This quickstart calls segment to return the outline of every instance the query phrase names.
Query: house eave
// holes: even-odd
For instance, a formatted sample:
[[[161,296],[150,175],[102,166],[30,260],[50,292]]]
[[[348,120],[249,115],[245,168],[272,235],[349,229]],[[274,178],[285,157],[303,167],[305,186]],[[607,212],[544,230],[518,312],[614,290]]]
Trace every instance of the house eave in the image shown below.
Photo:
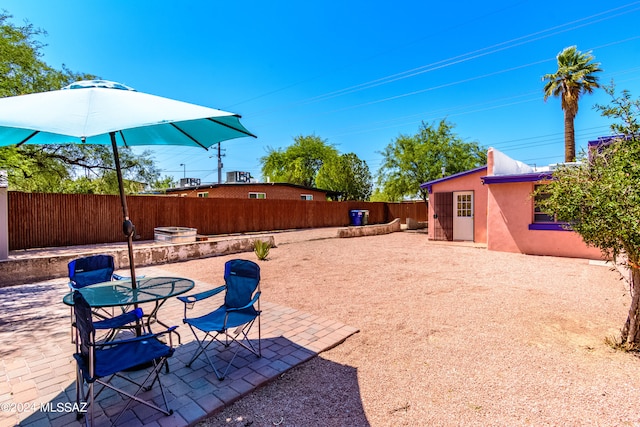
[[[458,173],[445,177],[434,180],[421,184],[419,188],[425,189],[426,187],[428,193],[432,195],[432,186],[446,181],[458,178],[475,173],[480,172],[487,169],[487,165]]]
[[[528,182],[547,181],[552,179],[552,172],[538,172],[534,173],[519,174],[507,175],[494,175],[481,177],[482,184],[496,184],[515,183]]]

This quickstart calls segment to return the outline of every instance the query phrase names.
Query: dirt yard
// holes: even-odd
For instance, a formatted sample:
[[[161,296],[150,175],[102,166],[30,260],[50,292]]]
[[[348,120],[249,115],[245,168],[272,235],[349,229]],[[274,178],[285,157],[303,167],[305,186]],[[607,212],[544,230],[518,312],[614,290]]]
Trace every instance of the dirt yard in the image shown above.
[[[640,360],[632,355],[615,352],[604,343],[604,338],[617,335],[625,320],[629,302],[628,290],[618,271],[580,259],[570,259],[492,252],[476,247],[430,242],[423,233],[404,232],[381,236],[341,239],[302,240],[276,235],[278,246],[261,265],[263,299],[355,326],[360,332],[328,351],[261,388],[212,417],[202,426],[595,426],[640,426]],[[162,266],[178,275],[215,283],[221,281],[224,262],[233,257],[219,257]],[[255,259],[255,254],[243,254],[244,258]]]

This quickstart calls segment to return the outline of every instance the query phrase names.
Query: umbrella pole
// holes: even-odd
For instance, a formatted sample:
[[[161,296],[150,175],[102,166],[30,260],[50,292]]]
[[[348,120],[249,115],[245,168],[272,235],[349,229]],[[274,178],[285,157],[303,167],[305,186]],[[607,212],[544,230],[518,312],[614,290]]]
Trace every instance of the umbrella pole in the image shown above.
[[[135,227],[129,218],[123,182],[123,180],[115,134],[115,132],[111,132],[109,133],[111,140],[118,182],[124,221],[123,222],[123,231],[127,238],[130,272],[132,287],[134,290],[137,286],[133,252],[133,236],[135,232]]]

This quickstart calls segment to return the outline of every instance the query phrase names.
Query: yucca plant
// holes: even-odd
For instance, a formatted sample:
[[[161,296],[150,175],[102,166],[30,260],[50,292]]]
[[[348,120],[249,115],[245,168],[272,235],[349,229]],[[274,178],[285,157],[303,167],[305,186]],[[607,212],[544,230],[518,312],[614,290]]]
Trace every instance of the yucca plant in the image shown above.
[[[271,243],[269,241],[255,240],[254,243],[254,251],[256,255],[259,260],[266,260],[268,256],[271,247]]]

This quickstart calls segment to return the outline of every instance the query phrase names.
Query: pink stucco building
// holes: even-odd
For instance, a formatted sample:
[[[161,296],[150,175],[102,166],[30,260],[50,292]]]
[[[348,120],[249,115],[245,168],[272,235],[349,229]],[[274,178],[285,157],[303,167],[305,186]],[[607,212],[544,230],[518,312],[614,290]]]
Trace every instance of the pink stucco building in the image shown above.
[[[542,185],[551,179],[551,171],[535,170],[521,162],[512,159],[495,149],[488,149],[487,166],[471,170],[422,184],[429,192],[428,237],[433,240],[453,240],[486,243],[489,250],[523,253],[527,254],[599,259],[603,257],[598,249],[586,245],[577,233],[567,230],[565,224],[557,222],[551,216],[537,210],[532,194],[537,185]]]

